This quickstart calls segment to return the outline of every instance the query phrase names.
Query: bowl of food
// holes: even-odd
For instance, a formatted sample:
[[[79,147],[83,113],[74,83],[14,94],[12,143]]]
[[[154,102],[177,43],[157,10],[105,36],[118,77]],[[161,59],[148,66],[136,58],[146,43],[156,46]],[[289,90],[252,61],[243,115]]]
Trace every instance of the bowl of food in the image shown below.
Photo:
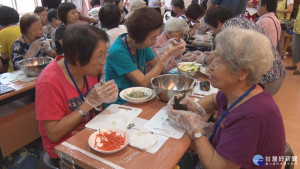
[[[53,59],[54,58],[48,57],[38,57],[36,58],[30,58],[24,59],[18,62],[17,64],[27,76],[38,76],[41,72]]]
[[[201,66],[201,64],[193,62],[181,62],[177,64],[177,68],[179,73],[186,76],[190,76],[194,77],[199,70]]]
[[[126,147],[129,142],[128,137],[128,136],[125,130],[117,129],[99,129],[90,135],[88,142],[89,145],[92,149],[101,153],[109,154],[117,152],[121,150]]]
[[[174,74],[164,74],[166,75],[162,75],[152,78],[151,81],[152,88],[153,88],[157,95],[162,101],[167,102],[175,95],[179,94],[180,93],[184,93],[187,95],[191,95],[194,89],[197,85],[197,80],[191,77],[182,75]]]

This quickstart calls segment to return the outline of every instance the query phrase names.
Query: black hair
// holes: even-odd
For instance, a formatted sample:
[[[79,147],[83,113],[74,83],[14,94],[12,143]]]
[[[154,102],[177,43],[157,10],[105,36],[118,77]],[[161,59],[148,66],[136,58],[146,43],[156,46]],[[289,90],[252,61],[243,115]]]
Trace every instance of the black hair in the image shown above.
[[[190,18],[194,20],[195,20],[200,17],[204,15],[205,12],[203,8],[198,4],[193,3],[191,4],[190,4],[185,12],[185,15]]]
[[[64,57],[67,61],[69,63],[76,66],[76,62],[79,62],[80,66],[84,66],[88,64],[90,61],[92,54],[94,51],[97,44],[100,40],[107,42],[109,41],[108,36],[105,31],[102,30],[96,27],[90,25],[74,24],[70,26],[69,26],[64,33],[63,40],[63,45]]]
[[[147,7],[137,9],[132,16],[127,19],[126,23],[128,34],[136,43],[140,43],[144,42],[144,41],[151,31],[161,27],[163,25],[163,21],[162,17],[155,9]]]
[[[4,27],[9,25],[11,24],[15,24],[19,22],[19,15],[17,11],[13,8],[6,6],[0,6],[0,25]]]
[[[267,5],[266,6],[266,8],[268,12],[274,12],[275,13],[277,9],[277,1],[275,0],[260,0],[261,2],[260,1],[261,6]]]
[[[111,29],[116,27],[120,24],[121,14],[120,10],[119,9],[116,4],[110,3],[105,3],[100,9],[98,14],[100,22],[101,22],[101,26],[104,28]]]
[[[47,11],[47,9],[43,7],[39,6],[37,6],[34,11],[34,13],[38,14],[44,11]]]
[[[48,11],[47,18],[50,23],[52,22],[52,19],[58,19],[57,13],[57,9],[51,9]]]
[[[234,16],[234,14],[232,10],[226,7],[219,6],[217,7],[212,8],[208,10],[207,10],[205,15],[204,18],[205,23],[216,28],[218,27],[219,22],[224,23],[231,18],[235,17]]]
[[[100,0],[91,0],[90,3],[90,4],[93,8],[95,5],[100,5],[101,4]]]
[[[172,0],[171,3],[174,7],[179,7],[180,9],[184,9],[185,7],[184,1],[182,0]]]
[[[73,3],[65,2],[66,3],[61,3],[58,7],[58,18],[65,24],[67,24],[67,20],[68,12],[73,9],[76,9],[76,7]]]

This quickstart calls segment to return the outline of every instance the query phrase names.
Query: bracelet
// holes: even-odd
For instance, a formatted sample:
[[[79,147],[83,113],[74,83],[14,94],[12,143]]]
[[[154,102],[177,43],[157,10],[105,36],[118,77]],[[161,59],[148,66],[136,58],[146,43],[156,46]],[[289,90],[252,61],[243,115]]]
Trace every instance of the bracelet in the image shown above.
[[[87,114],[84,113],[83,110],[82,111],[79,107],[77,110],[83,119]]]

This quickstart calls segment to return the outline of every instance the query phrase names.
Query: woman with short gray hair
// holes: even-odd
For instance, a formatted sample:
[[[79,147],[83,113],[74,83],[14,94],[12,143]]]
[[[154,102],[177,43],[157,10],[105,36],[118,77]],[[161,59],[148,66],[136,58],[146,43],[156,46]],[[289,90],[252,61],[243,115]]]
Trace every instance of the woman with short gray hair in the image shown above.
[[[219,44],[219,51],[223,55],[224,61],[228,63],[229,67],[232,72],[236,72],[242,69],[248,69],[249,71],[248,75],[246,79],[249,85],[252,85],[258,82],[263,74],[265,73],[271,68],[274,57],[272,51],[267,49],[271,49],[271,45],[265,35],[259,33],[258,37],[259,36],[263,36],[266,38],[249,38],[246,36],[251,36],[258,35],[251,31],[243,31],[243,29],[239,29],[233,26],[229,26],[231,27],[225,28],[231,30],[221,36],[217,36],[216,40]],[[232,31],[237,29],[241,33],[245,32],[248,34],[243,35],[239,35]],[[238,38],[235,36],[242,36],[242,38]],[[264,48],[261,47],[264,46]]]
[[[170,47],[170,45],[179,43],[185,43],[183,39],[185,34],[188,33],[189,29],[188,25],[184,19],[180,18],[172,18],[167,21],[167,22],[164,27],[164,30],[158,37],[155,44],[151,47],[153,51],[155,51],[156,56],[159,56]],[[179,62],[183,52],[185,51],[185,47],[184,50],[176,53],[165,62],[164,65],[165,71],[168,71],[175,67],[178,62]]]
[[[256,168],[260,165],[268,165],[258,161],[265,159],[270,155],[278,157],[283,156],[285,151],[285,134],[282,117],[279,109],[268,90],[262,85],[256,84],[264,73],[271,68],[273,61],[271,42],[265,35],[252,30],[248,30],[236,27],[228,27],[217,35],[216,40],[216,48],[213,54],[215,58],[213,62],[209,66],[211,74],[209,78],[212,86],[218,88],[220,92],[201,98],[197,103],[191,98],[186,96],[180,102],[181,105],[186,105],[187,110],[174,110],[174,99],[171,99],[168,104],[168,119],[180,126],[186,129],[194,141],[199,158],[204,168],[236,169],[243,168]],[[213,132],[209,132],[210,126],[206,121],[213,111],[218,111],[217,120],[214,126]],[[271,168],[281,169],[281,165],[276,165]]]

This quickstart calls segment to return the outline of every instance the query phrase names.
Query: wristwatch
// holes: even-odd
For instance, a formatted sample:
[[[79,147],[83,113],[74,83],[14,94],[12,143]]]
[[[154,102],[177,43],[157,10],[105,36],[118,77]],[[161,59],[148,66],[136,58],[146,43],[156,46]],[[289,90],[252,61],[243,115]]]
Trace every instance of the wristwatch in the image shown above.
[[[85,114],[79,107],[77,110],[83,119],[86,115],[88,114]]]
[[[206,136],[206,134],[202,132],[197,132],[193,134],[193,140],[201,138],[202,136]]]

